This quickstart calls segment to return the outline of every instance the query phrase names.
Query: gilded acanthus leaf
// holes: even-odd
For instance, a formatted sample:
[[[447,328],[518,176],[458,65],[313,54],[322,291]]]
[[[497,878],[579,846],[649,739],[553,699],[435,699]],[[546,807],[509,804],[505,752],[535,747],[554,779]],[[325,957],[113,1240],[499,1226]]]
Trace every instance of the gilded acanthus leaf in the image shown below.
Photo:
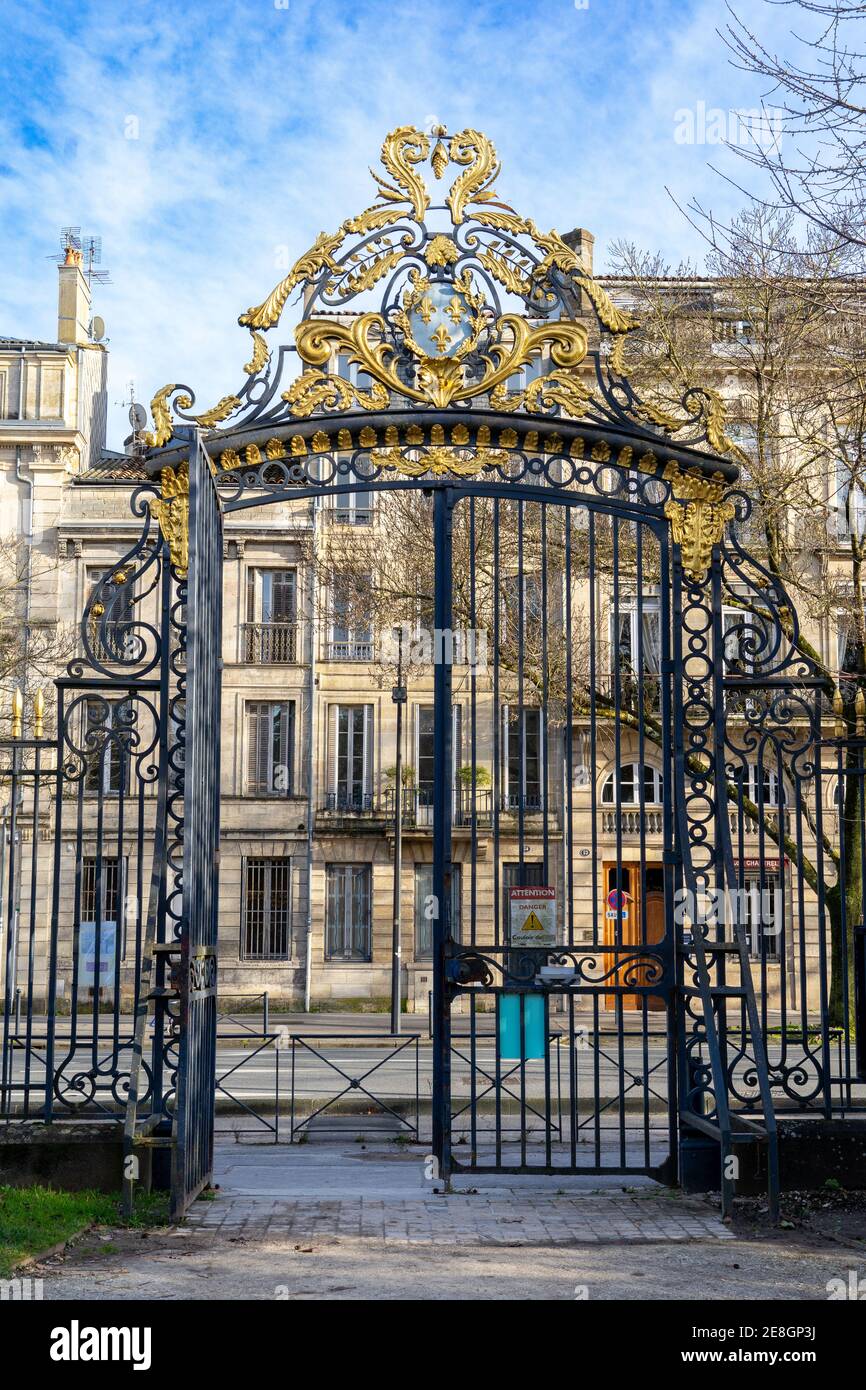
[[[385,253],[373,259],[365,266],[349,275],[340,283],[338,291],[339,297],[345,299],[370,288],[393,268],[403,259],[404,253],[402,247]]]
[[[389,201],[408,201],[412,204],[413,214],[417,221],[423,221],[430,201],[424,180],[414,167],[428,158],[430,148],[427,135],[412,126],[402,126],[389,133],[382,145],[381,155],[382,163],[392,176],[399,187],[394,188],[372,171],[380,190],[380,196]]]
[[[172,434],[171,412],[168,403],[168,398],[177,388],[177,384],[167,384],[156,393],[151,402],[151,413],[154,423],[154,431],[145,434],[145,442],[148,447],[159,447],[168,442]]]
[[[295,264],[289,273],[260,305],[252,307],[239,317],[239,324],[253,328],[266,329],[274,326],[279,320],[287,299],[293,288],[305,281],[316,277],[325,266],[336,272],[339,268],[333,257],[336,251],[345,239],[345,231],[343,227],[334,234],[320,233],[313,245]]]
[[[149,508],[169,549],[171,563],[181,576],[187,573],[189,562],[189,479],[188,464],[184,462],[175,469],[168,467],[163,468],[160,473],[161,497],[149,499]]]
[[[244,365],[244,370],[247,375],[256,375],[269,359],[269,351],[266,340],[260,332],[252,331],[253,349],[250,361]]]
[[[410,477],[419,477],[429,474],[452,474],[462,477],[474,476],[488,467],[505,465],[508,461],[508,455],[505,451],[482,448],[467,456],[447,447],[430,448],[419,458],[406,457],[397,449],[373,450],[370,457],[374,465],[392,470]]]
[[[703,583],[711,564],[713,549],[721,540],[725,526],[736,516],[733,502],[725,499],[725,480],[722,474],[714,474],[711,478],[698,472],[683,472],[677,464],[671,463],[665,468],[663,476],[671,485],[671,499],[665,504],[665,514],[670,522],[674,541],[680,547],[684,572],[695,583]]]
[[[348,410],[353,401],[353,390],[351,384],[338,377],[327,375],[317,369],[306,371],[282,394],[282,399],[289,404],[293,415],[302,418],[309,416],[317,408]]]
[[[592,399],[592,391],[575,374],[563,371],[555,371],[532,382],[526,390],[526,409],[531,412],[549,411],[557,405],[567,415],[573,418],[579,418],[585,413],[587,406]]]
[[[197,423],[204,427],[210,427],[228,418],[241,404],[240,399],[232,394],[224,397],[211,409],[194,417]]]
[[[292,414],[298,418],[306,418],[317,409],[346,411],[355,403],[370,411],[386,408],[389,402],[389,393],[386,388],[374,380],[369,391],[364,391],[340,377],[327,374],[315,369],[303,373],[282,395],[282,399],[290,405]]]
[[[454,225],[462,224],[466,203],[480,199],[488,199],[494,196],[491,186],[500,172],[500,167],[493,144],[486,136],[476,130],[466,129],[452,137],[449,149],[451,163],[470,166],[456,178],[445,201],[450,209]]]
[[[525,299],[532,293],[532,285],[516,266],[511,263],[504,254],[497,254],[488,248],[477,252],[477,259],[491,275],[509,291]]]

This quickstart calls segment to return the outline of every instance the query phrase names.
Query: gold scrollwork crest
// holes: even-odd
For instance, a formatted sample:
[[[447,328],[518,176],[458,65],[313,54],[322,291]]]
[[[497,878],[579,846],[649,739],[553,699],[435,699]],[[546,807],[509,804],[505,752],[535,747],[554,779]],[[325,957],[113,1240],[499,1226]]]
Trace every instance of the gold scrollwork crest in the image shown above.
[[[543,349],[549,349],[551,359],[557,368],[571,370],[585,358],[588,332],[582,324],[564,320],[532,328],[521,315],[503,314],[492,328],[492,340],[484,355],[485,369],[480,377],[467,379],[462,363],[464,343],[452,355],[439,359],[424,355],[406,315],[407,343],[421,360],[417,387],[399,378],[394,365],[395,348],[385,338],[385,323],[380,315],[368,312],[347,325],[328,321],[307,319],[295,330],[298,355],[313,367],[321,367],[336,352],[342,352],[363,371],[388,392],[392,391],[421,403],[439,407],[491,392]],[[365,409],[381,408],[383,400],[373,387],[370,400],[363,400],[355,387],[331,375],[304,373],[283,396],[298,414],[297,402],[302,402],[302,414],[317,407],[345,410],[355,397]],[[533,383],[532,402],[537,409],[546,392],[558,392],[578,409],[582,396],[582,390],[560,370]],[[476,321],[470,314],[470,336],[463,342],[477,342]],[[307,408],[311,390],[316,393],[315,402]]]

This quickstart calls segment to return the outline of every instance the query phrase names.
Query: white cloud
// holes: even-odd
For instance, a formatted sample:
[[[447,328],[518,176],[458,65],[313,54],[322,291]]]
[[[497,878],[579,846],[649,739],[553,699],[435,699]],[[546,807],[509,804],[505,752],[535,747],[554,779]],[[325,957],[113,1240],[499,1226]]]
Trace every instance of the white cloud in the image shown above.
[[[280,10],[269,0],[243,0],[232,4],[78,6],[73,10],[22,10],[10,58],[19,87],[0,118],[0,145],[8,173],[0,182],[0,225],[8,253],[0,301],[0,332],[53,337],[56,287],[46,257],[66,222],[101,234],[113,284],[96,290],[96,307],[106,320],[111,341],[111,401],[121,401],[128,378],[145,401],[166,381],[186,381],[203,407],[240,385],[248,341],[236,316],[266,294],[281,274],[274,248],[299,255],[317,234],[373,201],[367,165],[376,162],[383,134],[394,126],[439,117],[453,130],[475,125],[493,138],[503,159],[500,194],[544,225],[589,227],[603,246],[618,235],[666,249],[673,260],[700,247],[663,190],[669,183],[685,201],[694,192],[729,212],[739,199],[706,168],[711,151],[674,143],[674,110],[695,102],[756,104],[746,77],[733,77],[714,32],[717,4],[591,2],[581,11],[569,0],[544,0],[532,6],[439,4],[294,0]],[[112,411],[112,445],[118,446],[127,421],[119,405]],[[26,124],[42,126],[45,142],[35,142]],[[35,83],[22,55],[40,61]],[[130,116],[138,123],[137,139],[125,139]]]

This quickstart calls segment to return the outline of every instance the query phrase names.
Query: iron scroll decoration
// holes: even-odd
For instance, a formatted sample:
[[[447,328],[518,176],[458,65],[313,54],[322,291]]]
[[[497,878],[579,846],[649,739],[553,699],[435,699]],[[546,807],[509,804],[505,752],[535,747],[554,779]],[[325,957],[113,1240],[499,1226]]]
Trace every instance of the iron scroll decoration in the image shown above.
[[[188,483],[181,463],[168,457],[176,422],[204,427],[214,470],[227,480],[283,462],[298,482],[312,457],[363,450],[365,481],[430,471],[464,478],[484,472],[513,477],[508,450],[518,447],[583,461],[587,440],[579,431],[626,435],[615,464],[653,474],[664,484],[665,510],[688,577],[701,582],[733,509],[724,492],[736,475],[737,448],[724,431],[724,403],[713,388],[690,388],[674,414],[641,399],[628,379],[624,362],[625,339],[640,323],[617,304],[555,229],[546,233],[499,198],[494,186],[501,167],[491,140],[471,128],[450,136],[442,126],[429,135],[407,124],[384,139],[375,203],[330,234],[323,232],[268,295],[238,317],[252,337],[243,385],[202,412],[190,387],[175,383],[164,386],[152,400],[153,431],[146,437],[162,494],[149,503],[179,574],[187,567]],[[284,386],[290,353],[268,341],[293,293],[303,296],[303,313],[294,335],[302,372]],[[443,202],[434,206],[421,169],[428,164],[438,184],[450,168],[457,171]],[[377,309],[349,308],[384,284]],[[676,452],[701,447],[690,464],[665,455],[665,445]],[[497,425],[468,428],[472,411],[484,412]],[[330,370],[341,359],[354,378]],[[422,417],[440,412],[431,426]]]

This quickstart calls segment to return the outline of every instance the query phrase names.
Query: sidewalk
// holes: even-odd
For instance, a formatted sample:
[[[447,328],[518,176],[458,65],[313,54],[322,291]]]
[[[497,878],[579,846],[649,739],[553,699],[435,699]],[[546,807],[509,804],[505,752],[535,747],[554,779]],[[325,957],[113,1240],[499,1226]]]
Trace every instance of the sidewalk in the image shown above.
[[[458,1180],[455,1193],[438,1195],[424,1175],[423,1150],[378,1142],[367,1145],[313,1143],[290,1149],[219,1144],[217,1154],[217,1193],[195,1204],[185,1225],[158,1231],[100,1231],[27,1272],[42,1279],[48,1300],[414,1300],[555,1301],[728,1300],[742,1307],[757,1299],[827,1300],[830,1282],[863,1276],[866,1258],[862,1242],[819,1236],[803,1231],[726,1226],[711,1203],[664,1189],[646,1179],[500,1176]]]

